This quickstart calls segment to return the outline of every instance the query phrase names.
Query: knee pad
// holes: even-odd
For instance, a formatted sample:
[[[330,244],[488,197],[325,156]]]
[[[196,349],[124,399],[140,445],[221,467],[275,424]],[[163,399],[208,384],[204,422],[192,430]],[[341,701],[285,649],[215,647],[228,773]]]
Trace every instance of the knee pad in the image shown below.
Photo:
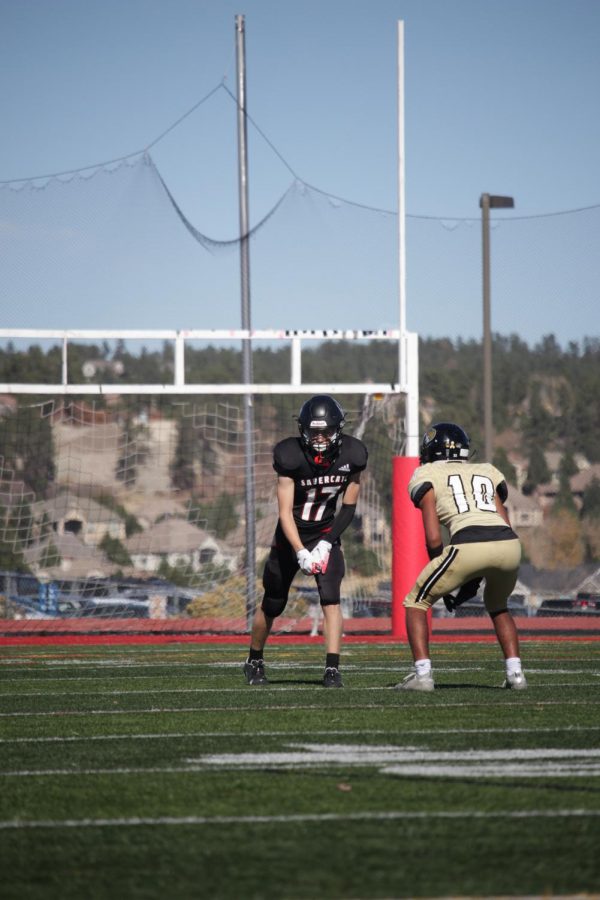
[[[285,608],[287,601],[286,599],[276,598],[265,596],[262,601],[261,608],[265,615],[271,618],[275,618],[281,615]]]

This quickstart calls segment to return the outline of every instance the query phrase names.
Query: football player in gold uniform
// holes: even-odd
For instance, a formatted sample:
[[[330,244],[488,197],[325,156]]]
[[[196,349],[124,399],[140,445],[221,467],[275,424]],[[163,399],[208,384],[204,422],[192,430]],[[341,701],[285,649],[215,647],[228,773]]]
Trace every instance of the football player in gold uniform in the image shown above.
[[[509,492],[502,472],[489,463],[469,462],[469,438],[462,428],[453,423],[439,423],[432,426],[423,437],[420,454],[420,466],[415,470],[408,487],[412,501],[421,511],[430,561],[420,573],[414,586],[404,600],[407,630],[415,668],[397,687],[401,690],[433,691],[434,687],[429,650],[429,631],[427,613],[436,601],[445,598],[447,605],[458,605],[476,594],[482,581],[485,581],[483,600],[505,658],[506,676],[504,687],[519,690],[527,688],[522,670],[517,629],[513,619],[507,608],[507,601],[515,586],[521,557],[520,541],[511,527],[504,503]],[[449,531],[450,541],[444,548],[442,541],[442,526]],[[453,598],[451,592],[458,588],[458,592]]]

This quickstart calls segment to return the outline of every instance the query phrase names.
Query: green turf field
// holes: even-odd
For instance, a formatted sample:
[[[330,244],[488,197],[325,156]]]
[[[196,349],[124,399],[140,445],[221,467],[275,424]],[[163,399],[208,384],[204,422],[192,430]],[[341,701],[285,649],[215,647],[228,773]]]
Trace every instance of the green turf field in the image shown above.
[[[0,652],[0,896],[4,898],[78,898],[351,898],[587,894],[600,893],[600,642],[528,642],[522,650],[530,689],[519,693],[501,690],[503,668],[494,644],[442,644],[433,646],[437,690],[432,694],[401,694],[391,689],[409,667],[405,646],[353,644],[344,649],[345,690],[322,689],[322,647],[271,644],[267,656],[269,687],[246,687],[241,672],[244,647],[195,644],[134,647],[4,647]]]

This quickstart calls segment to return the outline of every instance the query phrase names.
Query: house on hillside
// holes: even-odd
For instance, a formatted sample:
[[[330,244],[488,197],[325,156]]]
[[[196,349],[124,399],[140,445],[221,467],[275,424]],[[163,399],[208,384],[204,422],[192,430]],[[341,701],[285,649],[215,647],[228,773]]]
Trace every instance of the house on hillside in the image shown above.
[[[134,535],[124,542],[127,550],[136,569],[145,573],[156,573],[163,561],[172,567],[183,566],[189,567],[194,571],[199,571],[203,565],[211,563],[218,566],[226,566],[233,571],[237,565],[237,556],[214,537],[183,519],[171,518],[165,519],[142,532]]]
[[[134,492],[128,497],[127,508],[129,513],[133,514],[141,527],[147,529],[162,519],[186,517],[188,504],[182,502],[179,498],[161,493],[145,493],[140,491],[139,493]]]
[[[524,595],[528,603],[533,609],[537,609],[544,600],[573,599],[584,583],[599,570],[598,564],[586,564],[570,569],[537,569],[529,563],[523,563],[520,568],[517,585],[512,593],[520,593]]]
[[[544,516],[542,507],[535,497],[523,495],[516,486],[508,484],[508,497],[505,504],[510,518],[511,523],[517,531],[521,528],[527,528],[536,527],[542,524]]]
[[[28,487],[24,481],[12,478],[12,471],[4,470],[0,461],[0,504],[6,508],[10,508],[17,507],[24,504],[31,504],[35,499],[35,495]]]
[[[600,598],[600,565],[596,564],[594,570],[583,579],[576,588],[576,595],[579,596],[583,595]]]
[[[255,524],[256,546],[256,561],[259,565],[269,553],[278,518],[278,512],[276,504],[260,508],[260,514],[257,518]],[[238,524],[227,536],[227,543],[231,548],[235,548],[241,553],[245,550],[246,532],[246,527],[244,514],[240,513]]]
[[[578,472],[570,478],[569,482],[571,491],[576,505],[580,508],[584,492],[594,478],[600,479],[600,464],[590,464],[579,455],[575,455],[575,461],[579,468]],[[549,482],[537,486],[534,492],[535,496],[544,510],[549,509],[553,504],[560,489],[560,482],[556,471]]]
[[[45,518],[54,532],[59,536],[70,534],[76,535],[83,544],[95,547],[99,545],[105,535],[123,542],[126,537],[125,522],[120,516],[105,506],[88,497],[79,497],[72,493],[66,492],[46,501],[37,502],[33,509],[33,516],[39,523]]]
[[[116,571],[117,567],[108,561],[104,554],[94,547],[85,544],[73,534],[68,532],[45,537],[42,541],[31,545],[23,551],[23,556],[28,566],[39,577],[52,580],[67,577],[71,579],[81,579],[105,577]],[[48,566],[45,561],[49,558],[49,550],[55,550],[60,560],[59,564]]]

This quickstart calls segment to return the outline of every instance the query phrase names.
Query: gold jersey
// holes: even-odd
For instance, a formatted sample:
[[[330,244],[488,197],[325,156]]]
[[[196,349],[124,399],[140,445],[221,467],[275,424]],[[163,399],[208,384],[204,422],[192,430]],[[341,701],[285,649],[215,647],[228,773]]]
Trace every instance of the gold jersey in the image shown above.
[[[448,529],[451,539],[458,531],[468,527],[507,526],[497,511],[495,501],[498,486],[502,484],[500,495],[502,501],[506,500],[506,489],[504,476],[497,468],[488,463],[474,463],[451,460],[428,463],[417,468],[411,478],[408,488],[412,500],[417,504],[426,491],[427,484],[434,490],[437,515],[441,524]]]

